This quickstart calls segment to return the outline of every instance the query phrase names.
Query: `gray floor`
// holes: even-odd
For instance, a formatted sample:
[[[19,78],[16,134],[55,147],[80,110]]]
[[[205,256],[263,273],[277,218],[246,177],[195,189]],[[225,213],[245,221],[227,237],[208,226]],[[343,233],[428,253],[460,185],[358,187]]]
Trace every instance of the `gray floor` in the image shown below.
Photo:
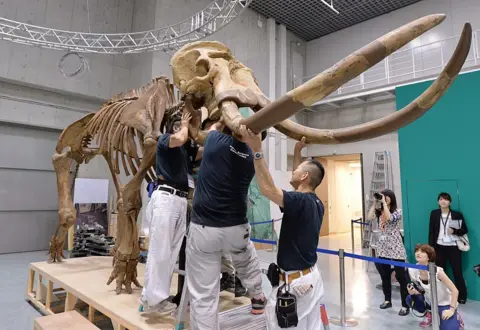
[[[403,317],[397,315],[400,304],[400,296],[397,290],[393,291],[394,308],[384,311],[380,310],[378,306],[383,300],[383,293],[374,287],[381,281],[372,264],[368,273],[366,263],[362,261],[346,259],[346,290],[347,316],[359,320],[359,325],[352,329],[367,330],[389,330],[419,329],[418,324],[420,320],[411,315]],[[24,300],[28,273],[28,263],[47,260],[46,252],[32,252],[16,254],[0,255],[0,273],[2,277],[0,284],[0,330],[33,330],[33,319],[41,315],[33,307]],[[324,299],[329,317],[339,315],[340,307],[338,257],[325,255],[319,255],[318,266],[321,271],[326,290]],[[466,329],[480,329],[480,302],[469,301],[466,305],[460,306],[460,311],[465,321]],[[328,249],[337,250],[341,247],[351,246],[349,235],[338,235],[320,239],[320,247]],[[265,262],[271,262],[275,257],[274,253],[259,250],[259,258]],[[269,283],[265,283],[265,290],[267,294],[270,290]],[[330,324],[330,329],[341,329]],[[359,248],[354,253],[360,253]],[[346,250],[351,253],[351,248]]]

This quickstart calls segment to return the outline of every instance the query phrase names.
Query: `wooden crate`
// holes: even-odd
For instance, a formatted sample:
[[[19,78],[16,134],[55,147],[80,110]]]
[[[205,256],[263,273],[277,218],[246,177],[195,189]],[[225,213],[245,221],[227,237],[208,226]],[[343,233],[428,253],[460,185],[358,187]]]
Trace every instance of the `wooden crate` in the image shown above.
[[[70,312],[65,312],[36,318],[34,321],[34,330],[63,330],[67,329],[72,330],[101,330],[94,325],[88,320],[76,311],[68,311]]]

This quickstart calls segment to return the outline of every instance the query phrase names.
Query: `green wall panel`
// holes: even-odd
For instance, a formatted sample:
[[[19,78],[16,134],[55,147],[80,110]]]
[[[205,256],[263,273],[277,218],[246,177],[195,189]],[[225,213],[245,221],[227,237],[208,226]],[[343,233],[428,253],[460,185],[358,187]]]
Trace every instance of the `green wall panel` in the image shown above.
[[[399,130],[400,171],[401,171],[405,240],[410,262],[415,262],[413,251],[417,243],[428,243],[428,228],[430,211],[438,207],[436,199],[439,192],[446,191],[452,195],[453,201],[452,207],[460,211],[464,214],[469,230],[469,236],[472,248],[469,252],[463,254],[463,267],[468,289],[468,299],[480,300],[480,280],[473,270],[474,265],[480,263],[480,223],[479,219],[480,201],[480,151],[477,146],[480,141],[480,71],[460,75],[448,91],[430,111],[413,123]],[[428,88],[432,82],[430,81],[396,88],[397,109],[400,109],[412,101]]]

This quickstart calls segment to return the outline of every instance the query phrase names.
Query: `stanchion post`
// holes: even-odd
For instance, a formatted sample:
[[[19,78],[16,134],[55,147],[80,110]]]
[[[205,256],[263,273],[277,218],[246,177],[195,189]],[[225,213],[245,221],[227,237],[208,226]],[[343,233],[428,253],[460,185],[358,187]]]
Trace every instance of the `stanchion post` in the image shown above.
[[[356,251],[355,250],[354,243],[354,220],[351,220],[351,236],[352,252]]]
[[[360,232],[361,236],[361,250],[360,248],[361,252],[363,250],[364,236],[364,229],[365,223],[363,217],[361,220]]]
[[[429,277],[431,288],[431,302],[432,322],[433,330],[439,330],[440,328],[440,317],[438,307],[437,284],[437,269],[435,263],[431,262],[428,267],[429,273]]]
[[[340,284],[340,317],[332,317],[329,321],[333,324],[344,327],[354,327],[358,325],[357,321],[353,319],[346,319],[346,308],[345,285],[345,261],[344,250],[340,248],[339,253],[339,262]]]
[[[271,222],[272,227],[271,236],[271,241],[272,241],[276,240],[274,239],[275,235],[274,236],[275,231],[274,226],[274,219],[272,219]],[[277,251],[275,250],[276,246],[274,245],[272,245],[272,252]]]

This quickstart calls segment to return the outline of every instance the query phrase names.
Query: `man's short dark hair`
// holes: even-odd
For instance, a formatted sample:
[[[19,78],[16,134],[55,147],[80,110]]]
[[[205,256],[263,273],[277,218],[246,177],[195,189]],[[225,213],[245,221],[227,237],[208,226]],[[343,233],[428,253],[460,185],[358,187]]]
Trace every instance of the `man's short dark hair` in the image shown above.
[[[441,192],[438,196],[437,201],[441,199],[441,198],[449,201],[450,203],[452,200],[451,195],[449,193],[445,192]]]
[[[325,170],[322,164],[317,160],[313,158],[308,160],[307,161],[307,171],[309,171],[312,188],[314,191],[321,183],[325,175]]]
[[[182,122],[181,121],[181,115],[177,114],[167,120],[165,127],[166,134],[167,133],[174,134],[173,129],[176,123]]]
[[[261,132],[261,140],[264,141],[267,136],[267,131],[265,130]]]
[[[205,127],[208,126],[206,125],[210,123],[212,124],[217,122],[217,120],[214,120],[208,118],[208,117],[201,123],[200,128],[201,130],[205,130]]]

